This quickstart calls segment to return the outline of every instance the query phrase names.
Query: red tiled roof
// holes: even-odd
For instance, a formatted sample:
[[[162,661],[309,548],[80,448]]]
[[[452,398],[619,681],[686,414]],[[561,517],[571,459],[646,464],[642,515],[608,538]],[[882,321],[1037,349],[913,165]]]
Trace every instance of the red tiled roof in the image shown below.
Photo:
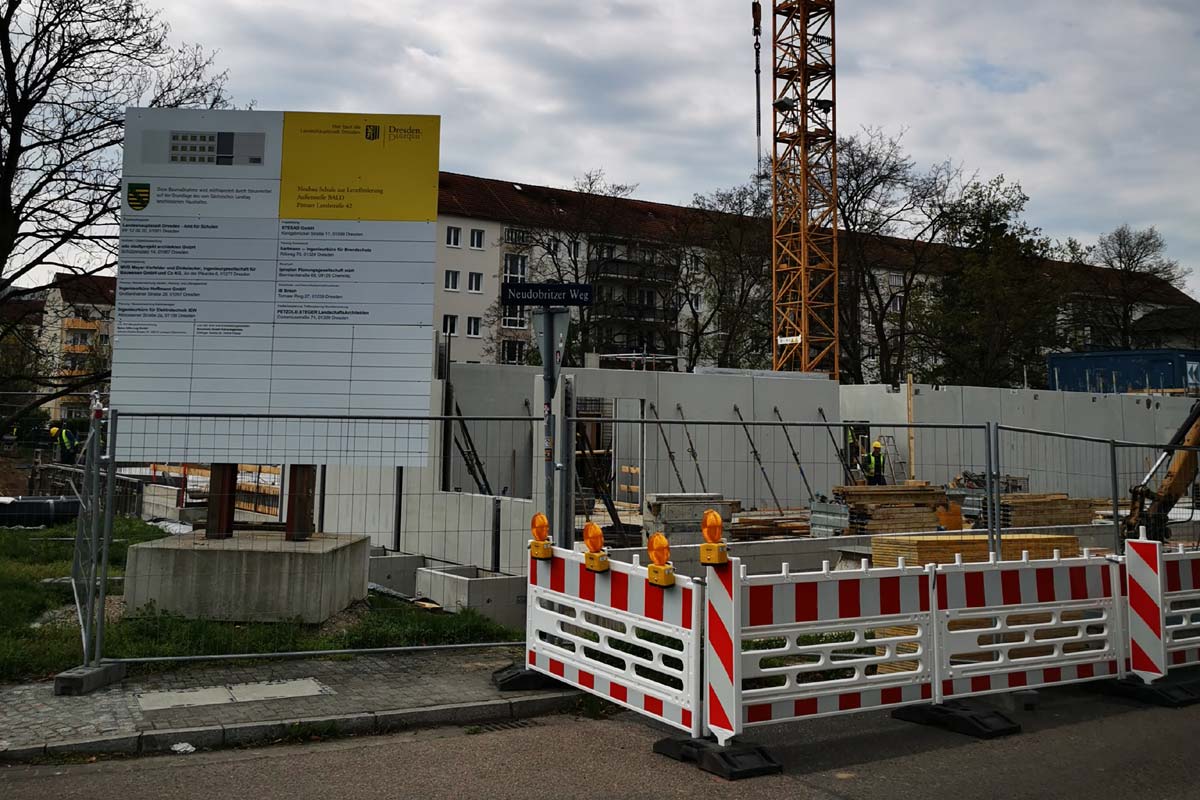
[[[52,286],[59,289],[65,303],[73,305],[115,305],[116,283],[116,276],[94,275],[78,275],[71,273],[57,273]]]
[[[596,196],[574,191],[441,171],[439,185],[439,213],[524,226],[553,227],[560,224],[565,232],[603,215],[604,230],[592,232],[619,236],[650,243],[677,241],[681,233],[702,231],[715,213],[692,208],[626,198],[603,198],[602,211],[598,211]],[[1084,264],[1046,260],[1046,272],[1071,271],[1075,283],[1095,292],[1111,280],[1115,284],[1118,276],[1103,268]],[[870,241],[871,258],[881,264],[902,263],[911,258],[913,243],[902,238],[879,236]],[[1152,281],[1144,289],[1145,301],[1164,306],[1200,306],[1194,298],[1164,281]],[[924,265],[931,274],[953,269],[956,248],[935,244]],[[847,232],[840,235],[843,249],[849,244]],[[766,224],[765,220],[746,218],[748,222]]]
[[[9,299],[0,304],[0,324],[7,325],[14,323],[31,326],[40,326],[42,322],[45,302],[38,299]]]

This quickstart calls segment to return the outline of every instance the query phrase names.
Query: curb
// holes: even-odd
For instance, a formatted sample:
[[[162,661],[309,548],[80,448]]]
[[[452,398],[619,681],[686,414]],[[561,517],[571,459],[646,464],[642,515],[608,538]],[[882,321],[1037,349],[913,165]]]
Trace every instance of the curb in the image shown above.
[[[536,696],[468,703],[307,718],[299,718],[175,729],[149,730],[131,734],[111,734],[92,738],[21,745],[0,750],[0,764],[14,764],[34,762],[49,757],[69,755],[136,755],[169,754],[175,744],[188,743],[200,751],[262,745],[292,737],[301,738],[311,735],[358,736],[386,734],[411,729],[483,723],[526,718],[563,712],[573,707],[582,693],[572,690]]]

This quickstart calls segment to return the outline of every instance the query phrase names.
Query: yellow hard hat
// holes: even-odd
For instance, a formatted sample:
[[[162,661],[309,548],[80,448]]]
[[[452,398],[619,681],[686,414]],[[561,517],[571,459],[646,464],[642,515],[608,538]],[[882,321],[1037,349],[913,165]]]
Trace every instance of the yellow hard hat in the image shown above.
[[[881,450],[882,446],[881,443],[878,441],[876,441],[872,443],[872,448],[880,448]]]
[[[52,437],[58,435],[60,429],[57,427],[52,427],[50,430],[50,434]]]

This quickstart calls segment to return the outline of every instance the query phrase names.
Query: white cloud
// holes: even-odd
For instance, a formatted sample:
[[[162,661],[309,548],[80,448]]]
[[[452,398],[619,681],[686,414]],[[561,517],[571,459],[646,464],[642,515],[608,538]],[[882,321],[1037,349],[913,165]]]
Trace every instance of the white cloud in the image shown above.
[[[694,193],[744,180],[754,163],[753,64],[748,4],[739,0],[589,0],[455,0],[439,3],[373,0],[207,0],[160,0],[177,36],[219,50],[236,97],[264,108],[430,113],[443,115],[443,168],[481,175],[563,185],[592,167],[605,167],[613,180],[640,183],[639,197],[686,204]],[[1194,143],[1200,112],[1200,10],[1192,0],[1074,0],[965,3],[948,0],[857,0],[842,4],[838,21],[839,121],[845,133],[867,124],[907,130],[906,145],[923,163],[951,158],[987,176],[1000,173],[1021,182],[1032,198],[1028,216],[1050,236],[1091,238],[1124,222],[1160,226],[1175,258],[1200,270],[1200,195],[1191,187],[1200,177],[1200,153]],[[764,47],[764,68],[770,65],[770,41]],[[1190,287],[1200,293],[1200,274]]]

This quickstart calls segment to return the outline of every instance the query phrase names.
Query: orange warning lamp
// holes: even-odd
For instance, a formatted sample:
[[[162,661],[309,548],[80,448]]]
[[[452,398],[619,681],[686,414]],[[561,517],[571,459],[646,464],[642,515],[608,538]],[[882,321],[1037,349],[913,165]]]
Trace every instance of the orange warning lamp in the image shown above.
[[[539,560],[549,560],[553,558],[553,547],[549,539],[549,521],[544,513],[539,512],[534,515],[531,521],[531,532],[532,540],[530,544],[531,557]]]
[[[602,529],[594,522],[588,521],[583,528],[583,539],[587,549],[585,556],[585,565],[588,570],[594,572],[605,572],[609,570],[609,561],[608,556],[604,549],[604,541]]]
[[[648,568],[648,580],[653,585],[663,587],[673,586],[676,582],[673,567],[670,563],[670,553],[669,542],[666,536],[660,532],[650,537],[646,547],[652,563]]]
[[[718,565],[728,563],[728,553],[726,544],[722,541],[723,535],[723,521],[720,514],[716,510],[709,509],[704,512],[701,528],[702,535],[705,541],[700,548],[700,562],[704,565]]]

